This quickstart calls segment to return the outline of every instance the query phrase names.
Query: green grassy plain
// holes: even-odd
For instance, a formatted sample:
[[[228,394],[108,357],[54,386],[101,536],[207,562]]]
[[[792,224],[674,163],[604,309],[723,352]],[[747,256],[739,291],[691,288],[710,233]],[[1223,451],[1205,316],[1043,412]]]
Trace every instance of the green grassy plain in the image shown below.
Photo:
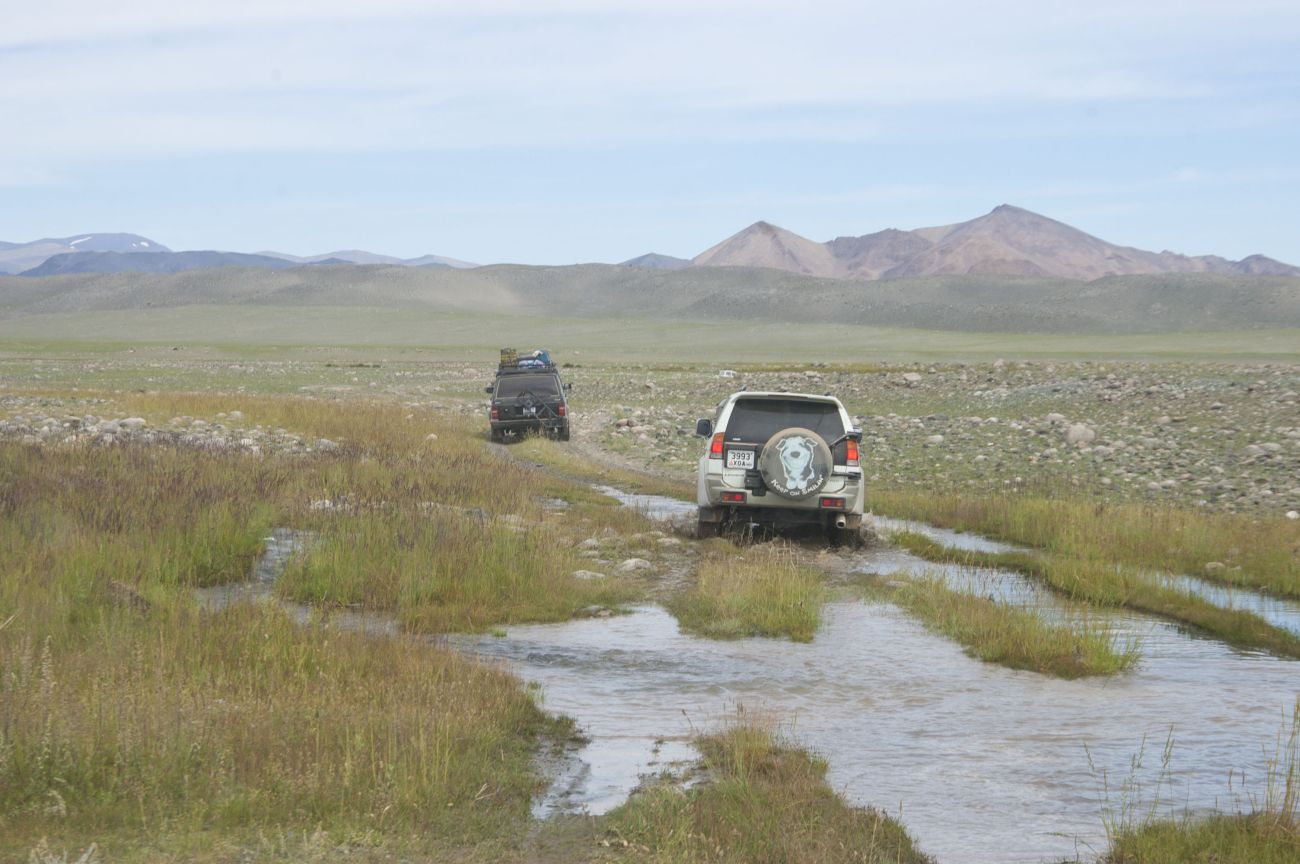
[[[784,386],[815,362],[847,363],[826,373],[882,381],[850,410],[975,413],[971,396],[897,387],[885,380],[918,362],[1086,359],[1118,370],[1177,359],[1176,374],[1196,378],[1198,362],[1295,363],[1298,331],[1102,336],[963,334],[852,326],[569,319],[383,309],[268,306],[154,309],[0,319],[0,409],[145,417],[153,427],[240,410],[250,425],[341,442],[311,453],[242,452],[170,446],[42,447],[0,441],[0,711],[0,860],[22,860],[45,839],[53,850],[98,846],[111,861],[243,861],[260,849],[272,860],[532,860],[528,801],[539,780],[531,757],[547,740],[571,734],[567,722],[544,714],[517,680],[412,636],[365,638],[327,625],[336,610],[358,606],[397,619],[407,632],[488,631],[506,622],[556,620],[647,596],[644,578],[576,579],[581,541],[599,537],[602,555],[664,556],[647,522],[590,490],[589,480],[689,499],[691,445],[676,429],[734,384],[715,375],[725,365]],[[1004,537],[1051,555],[991,560],[1050,581],[1065,594],[1096,605],[1125,605],[1196,624],[1230,642],[1299,654],[1246,619],[1172,603],[1118,572],[1158,566],[1196,572],[1210,559],[1225,563],[1217,578],[1296,596],[1296,523],[1110,500],[1106,490],[1058,485],[1053,495],[961,496],[944,475],[912,466],[908,485],[872,484],[876,510]],[[849,809],[824,785],[824,765],[754,729],[706,739],[708,783],[693,790],[661,789],[635,800],[606,823],[628,846],[574,846],[565,859],[843,861],[848,849],[871,861],[922,861],[899,827],[876,812]],[[646,456],[647,474],[591,462],[549,442],[527,441],[503,460],[486,448],[480,391],[503,344],[559,346],[584,412],[615,404],[619,415],[679,398],[661,440],[686,443],[683,459],[656,462],[633,435],[619,439],[623,457]],[[712,540],[671,563],[688,571],[671,606],[689,628],[720,638],[755,633],[811,639],[825,592],[821,578],[776,553]],[[306,626],[271,604],[200,612],[191,589],[244,579],[270,528],[299,527],[315,537],[289,567],[279,590],[318,610]],[[1295,824],[1251,818],[1152,830],[1141,841],[1115,837],[1114,861],[1177,860],[1210,830],[1291,851]],[[1007,666],[1025,662],[997,645],[1035,642],[1015,616],[965,606],[935,613],[951,636]],[[1035,379],[1029,400],[998,414],[1056,407]],[[1051,632],[1041,642],[1076,659],[1092,649]],[[1286,425],[1286,402],[1267,403],[1271,423]],[[613,451],[614,432],[593,439]]]
[[[537,316],[373,307],[194,306],[34,315],[0,319],[0,349],[19,355],[52,351],[98,352],[150,347],[219,350],[233,354],[293,356],[299,350],[346,349],[357,355],[394,357],[410,350],[417,359],[448,360],[476,356],[492,358],[502,345],[557,345],[554,355],[562,363],[636,361],[691,363],[848,362],[886,358],[904,360],[1040,359],[1185,360],[1259,361],[1295,359],[1300,353],[1300,332],[1294,329],[1140,334],[1072,334],[980,333],[902,328],[741,320],[734,322]]]

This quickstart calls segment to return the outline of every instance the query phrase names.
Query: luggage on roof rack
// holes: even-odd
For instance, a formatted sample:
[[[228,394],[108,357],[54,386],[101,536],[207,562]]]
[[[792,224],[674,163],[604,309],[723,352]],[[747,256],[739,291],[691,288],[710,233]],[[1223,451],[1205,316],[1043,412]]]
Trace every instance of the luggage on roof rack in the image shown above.
[[[500,359],[497,374],[525,371],[555,371],[555,365],[546,349],[538,349],[526,354],[520,354],[513,348],[502,348],[500,354]]]

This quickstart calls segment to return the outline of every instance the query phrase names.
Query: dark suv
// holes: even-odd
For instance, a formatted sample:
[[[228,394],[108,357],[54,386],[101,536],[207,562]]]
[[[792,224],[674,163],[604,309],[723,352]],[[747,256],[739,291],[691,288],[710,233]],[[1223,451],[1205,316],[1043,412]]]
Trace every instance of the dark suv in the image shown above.
[[[570,430],[566,391],[572,386],[562,382],[556,367],[552,362],[538,362],[532,357],[516,361],[504,359],[498,369],[494,384],[485,388],[485,392],[492,395],[490,409],[491,441],[502,442],[507,434],[519,436],[531,432],[550,435],[562,441],[570,440]]]

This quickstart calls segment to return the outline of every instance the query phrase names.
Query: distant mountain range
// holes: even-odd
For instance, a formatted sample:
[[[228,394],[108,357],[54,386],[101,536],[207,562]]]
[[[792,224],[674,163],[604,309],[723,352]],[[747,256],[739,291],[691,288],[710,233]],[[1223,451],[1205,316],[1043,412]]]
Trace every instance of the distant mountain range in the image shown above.
[[[155,254],[172,252],[165,246],[140,235],[121,233],[92,233],[60,238],[46,238],[26,243],[0,242],[0,273],[20,273],[39,266],[52,257],[60,255],[73,255],[81,253],[132,253]]]
[[[196,251],[175,251],[151,239],[133,234],[99,234],[95,233],[61,238],[47,238],[26,243],[0,241],[0,274],[17,274],[27,276],[43,276],[71,273],[107,273],[130,272],[169,273],[219,267],[244,267],[275,269],[318,264],[366,264],[463,269],[479,265],[438,255],[428,255],[407,259],[356,250],[346,250],[305,257],[270,251],[253,254],[210,250]]]
[[[816,242],[767,222],[759,221],[688,260],[651,252],[620,264],[627,268],[666,271],[727,267],[764,268],[836,280],[869,281],[937,276],[1008,276],[1092,282],[1106,277],[1199,274],[1234,276],[1300,276],[1300,268],[1257,254],[1235,262],[1215,255],[1187,256],[1167,251],[1156,253],[1110,243],[1065,224],[1005,203],[983,216],[958,224],[910,230],[888,229],[875,233]],[[40,276],[73,273],[149,272],[164,273],[220,267],[275,269],[327,264],[467,269],[480,265],[435,254],[406,259],[359,250],[345,250],[305,257],[270,251],[253,254],[213,251],[177,251],[135,234],[89,234],[23,243],[0,242],[0,273]]]
[[[1217,256],[1190,257],[1166,251],[1157,253],[1115,245],[1034,212],[1003,204],[984,216],[958,224],[906,231],[891,229],[857,237],[840,237],[822,244],[766,222],[758,222],[693,258],[691,266],[767,267],[807,275],[859,281],[944,275],[993,275],[1060,278],[1087,282],[1105,277],[1191,273],[1287,276],[1300,275],[1300,268],[1256,254],[1236,262]]]
[[[990,275],[945,275],[853,282],[763,268],[694,266],[673,270],[600,264],[560,267],[497,265],[466,269],[361,265],[242,269],[228,267],[167,273],[82,273],[33,278],[0,275],[0,332],[112,333],[117,320],[155,320],[158,339],[175,318],[168,310],[227,308],[215,318],[233,323],[205,339],[238,341],[270,320],[289,321],[288,329],[274,338],[314,338],[305,322],[329,319],[345,322],[382,310],[400,317],[447,311],[514,315],[697,321],[816,323],[989,332],[1151,333],[1300,327],[1300,277],[1194,273],[1106,277],[1087,284],[1061,278]],[[40,330],[51,320],[72,314],[53,331]],[[493,340],[489,327],[471,338]]]

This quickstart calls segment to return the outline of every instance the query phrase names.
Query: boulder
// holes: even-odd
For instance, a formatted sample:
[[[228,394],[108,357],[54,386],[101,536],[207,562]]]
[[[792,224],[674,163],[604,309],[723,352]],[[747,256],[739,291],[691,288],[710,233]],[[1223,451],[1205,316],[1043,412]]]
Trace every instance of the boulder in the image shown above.
[[[1095,439],[1096,435],[1095,431],[1086,425],[1081,423],[1076,423],[1069,426],[1066,432],[1066,439],[1067,443],[1073,446],[1078,446],[1087,444],[1091,442]]]

